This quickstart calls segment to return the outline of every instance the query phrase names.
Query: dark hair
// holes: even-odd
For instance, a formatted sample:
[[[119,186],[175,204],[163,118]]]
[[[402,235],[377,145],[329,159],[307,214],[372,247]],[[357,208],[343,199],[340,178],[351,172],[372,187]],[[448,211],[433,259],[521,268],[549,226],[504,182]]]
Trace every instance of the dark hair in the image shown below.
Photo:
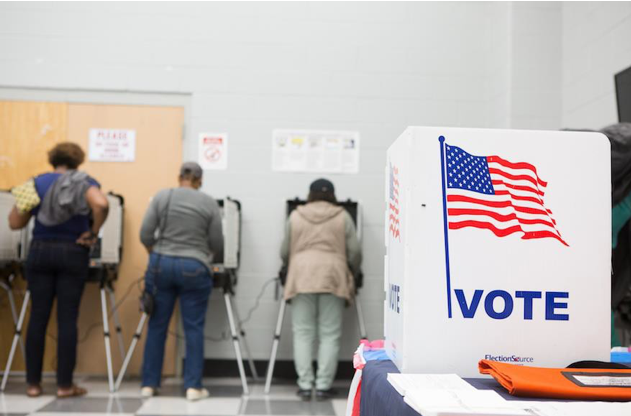
[[[307,202],[326,201],[334,204],[338,203],[334,193],[332,192],[331,192],[310,191],[308,195]]]
[[[75,143],[67,142],[62,142],[58,144],[48,152],[48,159],[50,164],[55,168],[61,166],[65,166],[70,169],[77,169],[83,162],[85,158],[85,154],[81,147]]]

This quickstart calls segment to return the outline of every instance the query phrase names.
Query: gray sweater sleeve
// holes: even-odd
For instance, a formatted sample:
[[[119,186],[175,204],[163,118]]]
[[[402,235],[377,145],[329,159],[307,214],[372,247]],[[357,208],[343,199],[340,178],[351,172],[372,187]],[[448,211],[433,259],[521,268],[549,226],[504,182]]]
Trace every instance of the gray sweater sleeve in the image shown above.
[[[160,199],[158,193],[151,201],[143,219],[140,231],[140,239],[143,245],[147,248],[154,246],[156,242],[155,234],[159,224],[158,201]]]
[[[211,218],[208,231],[208,245],[213,254],[213,263],[222,263],[224,255],[224,243],[221,212],[217,202],[213,200],[213,206],[211,214]]]
[[[346,247],[347,261],[350,268],[354,275],[360,270],[362,259],[362,253],[360,244],[358,240],[355,226],[351,216],[345,210],[345,231]]]

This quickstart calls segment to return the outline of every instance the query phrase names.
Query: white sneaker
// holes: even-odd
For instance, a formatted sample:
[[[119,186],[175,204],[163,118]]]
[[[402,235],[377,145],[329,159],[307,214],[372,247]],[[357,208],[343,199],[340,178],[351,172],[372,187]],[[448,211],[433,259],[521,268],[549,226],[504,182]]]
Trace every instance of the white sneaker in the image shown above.
[[[146,386],[141,388],[141,396],[144,398],[148,398],[152,397],[156,395],[156,390],[155,388]]]
[[[204,388],[198,389],[192,388],[188,388],[186,391],[186,396],[187,400],[192,401],[194,401],[207,398],[209,397],[209,392],[208,390]]]

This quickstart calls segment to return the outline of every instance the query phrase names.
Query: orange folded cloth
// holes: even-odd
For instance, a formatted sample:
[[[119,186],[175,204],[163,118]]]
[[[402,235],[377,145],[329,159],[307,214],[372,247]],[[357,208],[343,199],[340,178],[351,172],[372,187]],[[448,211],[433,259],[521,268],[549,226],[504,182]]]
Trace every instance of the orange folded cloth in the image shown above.
[[[486,360],[481,360],[478,365],[481,374],[489,374],[499,382],[511,395],[523,397],[534,397],[581,400],[631,401],[631,370],[612,369],[546,368],[529,367]]]

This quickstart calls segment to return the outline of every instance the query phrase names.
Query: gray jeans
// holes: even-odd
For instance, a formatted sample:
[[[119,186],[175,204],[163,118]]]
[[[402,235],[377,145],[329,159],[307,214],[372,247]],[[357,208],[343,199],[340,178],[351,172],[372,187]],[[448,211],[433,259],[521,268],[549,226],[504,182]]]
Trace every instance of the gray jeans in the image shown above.
[[[315,379],[315,387],[319,390],[326,390],[330,388],[335,377],[337,368],[342,330],[343,312],[346,300],[327,293],[318,294],[300,294],[291,299],[291,305],[295,366],[298,376],[298,386],[302,389],[312,389]],[[314,344],[318,340],[318,350],[317,354],[318,370],[315,378],[312,365]]]

